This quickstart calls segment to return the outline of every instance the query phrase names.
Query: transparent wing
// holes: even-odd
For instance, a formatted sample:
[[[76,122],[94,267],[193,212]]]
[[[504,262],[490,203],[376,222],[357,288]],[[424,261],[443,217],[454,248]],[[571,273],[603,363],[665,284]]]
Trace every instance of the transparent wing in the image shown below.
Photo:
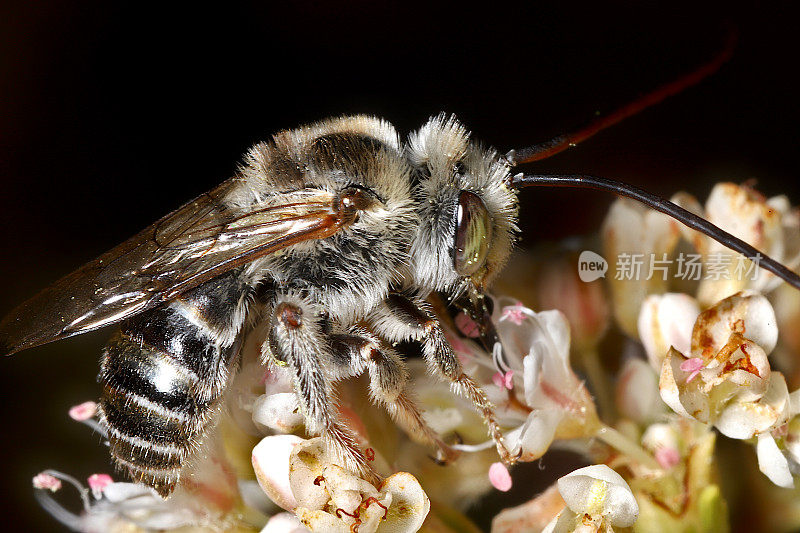
[[[195,199],[128,240],[58,281],[15,309],[0,322],[0,350],[7,354],[85,332],[118,322],[134,314],[153,308],[206,281],[257,258],[305,240],[324,238],[334,234],[341,226],[333,194],[315,189],[306,189],[275,195],[256,207],[230,208],[223,200],[236,182],[229,180],[213,190]]]

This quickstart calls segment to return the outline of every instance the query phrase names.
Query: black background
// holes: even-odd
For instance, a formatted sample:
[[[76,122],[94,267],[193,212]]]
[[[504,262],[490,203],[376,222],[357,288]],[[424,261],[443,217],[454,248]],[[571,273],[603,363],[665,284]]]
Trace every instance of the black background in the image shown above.
[[[716,76],[566,153],[536,165],[538,172],[585,172],[625,180],[667,196],[683,188],[704,199],[714,181],[757,179],[765,194],[787,193],[799,204],[796,158],[800,116],[794,83],[798,46],[793,35],[796,20],[789,11],[700,7],[694,4],[619,2],[593,6],[552,2],[524,7],[488,2],[477,12],[466,7],[354,2],[342,6],[304,2],[274,6],[268,2],[213,9],[88,2],[73,3],[41,2],[2,8],[0,15],[0,243],[2,247],[0,312],[4,312],[51,281],[121,241],[170,210],[229,176],[246,147],[276,131],[337,114],[361,112],[387,117],[404,135],[440,111],[455,112],[480,140],[506,151],[568,131],[707,60],[722,44],[726,23],[738,27],[740,43],[732,60]],[[54,522],[34,505],[30,477],[49,466],[80,476],[111,469],[98,437],[66,417],[67,407],[98,395],[95,379],[99,350],[108,332],[100,332],[36,349],[0,361],[0,503],[4,522],[33,530],[54,530]],[[524,244],[596,231],[611,199],[598,193],[538,190],[522,193]],[[748,524],[745,512],[735,523]]]

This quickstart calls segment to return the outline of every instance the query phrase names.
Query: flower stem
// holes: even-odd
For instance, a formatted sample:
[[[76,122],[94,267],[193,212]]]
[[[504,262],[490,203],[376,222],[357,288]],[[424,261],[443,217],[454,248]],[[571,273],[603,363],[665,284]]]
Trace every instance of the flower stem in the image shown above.
[[[615,406],[611,393],[611,387],[605,374],[599,359],[599,354],[595,348],[587,348],[579,351],[583,368],[590,385],[590,390],[594,393],[601,416],[606,420],[614,420],[616,416]]]
[[[595,436],[619,452],[633,460],[651,469],[662,469],[657,461],[639,445],[615,429],[603,423],[596,433]]]

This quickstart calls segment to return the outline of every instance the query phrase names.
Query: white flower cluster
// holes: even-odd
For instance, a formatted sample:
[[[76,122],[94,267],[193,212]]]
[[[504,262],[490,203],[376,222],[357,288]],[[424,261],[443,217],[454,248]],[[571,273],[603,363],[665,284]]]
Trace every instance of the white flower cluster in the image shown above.
[[[800,380],[800,293],[780,286],[768,272],[753,279],[703,278],[693,285],[671,286],[676,278],[581,280],[568,266],[576,263],[569,253],[544,259],[521,254],[509,265],[510,281],[499,285],[521,299],[495,298],[492,319],[501,342],[489,353],[476,342],[480,328],[465,315],[440,316],[448,340],[468,373],[480,384],[491,401],[506,445],[518,463],[537,461],[556,447],[579,454],[588,466],[559,477],[548,489],[523,504],[503,510],[492,519],[491,532],[606,532],[621,529],[672,531],[727,531],[729,510],[721,490],[715,453],[717,434],[748,444],[741,448],[757,457],[759,469],[778,487],[794,487],[793,472],[800,472],[800,389],[792,393],[788,384]],[[85,485],[60,472],[44,471],[32,480],[44,508],[69,527],[78,531],[157,530],[300,533],[305,531],[355,533],[470,532],[479,530],[463,511],[490,490],[523,492],[529,479],[498,459],[494,444],[470,402],[454,395],[448,384],[430,375],[423,361],[408,361],[411,383],[427,424],[461,454],[453,465],[441,466],[430,459],[431,450],[406,437],[384,411],[368,409],[369,385],[353,379],[337,390],[337,410],[382,481],[367,480],[347,470],[329,454],[322,439],[309,436],[290,376],[279,366],[265,371],[256,354],[244,360],[215,433],[204,443],[200,458],[173,496],[165,501],[149,488],[95,473]],[[800,263],[800,218],[784,198],[764,199],[747,187],[721,183],[714,189],[704,209],[687,194],[673,199],[794,268]],[[673,254],[692,248],[705,259],[728,252],[713,241],[678,226],[673,220],[625,201],[617,201],[602,228],[607,257],[625,253]],[[64,483],[76,487],[83,505],[79,513],[69,512],[56,500]],[[70,416],[98,431],[95,403],[87,402],[70,410]],[[785,531],[800,527],[800,504],[790,502],[777,524]],[[603,345],[613,316],[626,341]],[[607,362],[616,360],[617,379],[614,387]],[[244,352],[257,354],[257,339]]]

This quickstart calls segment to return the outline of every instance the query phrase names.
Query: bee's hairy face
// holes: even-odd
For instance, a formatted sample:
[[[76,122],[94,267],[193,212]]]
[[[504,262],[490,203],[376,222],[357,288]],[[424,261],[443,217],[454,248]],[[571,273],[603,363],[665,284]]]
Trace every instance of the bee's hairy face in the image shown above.
[[[476,289],[482,292],[505,263],[515,238],[518,207],[516,195],[508,185],[510,168],[507,162],[493,150],[484,148],[469,139],[469,133],[454,118],[438,115],[410,136],[407,150],[409,159],[416,172],[415,196],[418,202],[420,227],[412,246],[412,267],[416,285],[449,293],[454,296]]]

